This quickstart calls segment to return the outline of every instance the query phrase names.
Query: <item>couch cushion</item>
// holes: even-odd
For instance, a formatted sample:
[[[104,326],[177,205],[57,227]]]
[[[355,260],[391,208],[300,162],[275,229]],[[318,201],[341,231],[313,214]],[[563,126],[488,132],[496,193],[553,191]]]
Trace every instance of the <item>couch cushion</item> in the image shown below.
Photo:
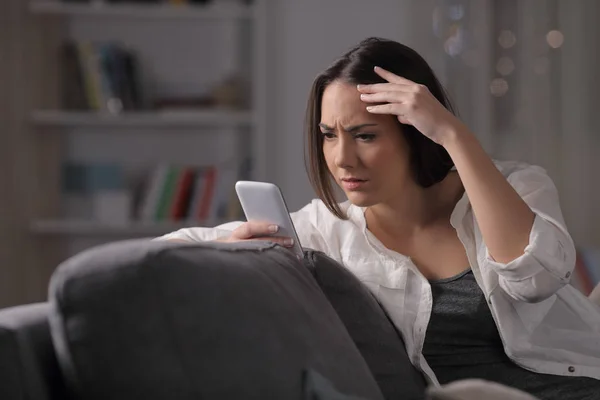
[[[61,377],[52,344],[47,317],[50,307],[47,303],[39,303],[14,307],[0,310],[0,399],[23,400],[42,400],[61,399],[65,398],[64,384]]]
[[[369,290],[347,269],[323,253],[311,251],[306,251],[305,256],[306,264],[313,274],[322,290],[337,313],[369,367],[386,399],[421,399],[425,396],[426,382],[423,376],[410,362],[402,339],[383,309]]]
[[[70,259],[58,268],[51,281],[50,296],[52,307],[51,327],[59,360],[73,389],[84,399],[183,399],[268,398],[299,399],[303,397],[303,376],[307,370],[314,370],[327,379],[341,393],[371,399],[381,399],[381,393],[367,366],[338,317],[306,268],[285,249],[266,242],[188,244],[141,240],[114,243],[92,249]]]

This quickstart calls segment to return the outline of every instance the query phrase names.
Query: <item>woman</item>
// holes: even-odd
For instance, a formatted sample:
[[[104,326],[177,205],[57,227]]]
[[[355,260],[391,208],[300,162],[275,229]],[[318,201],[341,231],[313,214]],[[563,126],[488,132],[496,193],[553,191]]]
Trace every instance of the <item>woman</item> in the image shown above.
[[[555,187],[543,169],[514,162],[494,163],[486,154],[473,134],[454,115],[444,90],[425,61],[414,50],[393,41],[371,38],[360,43],[316,78],[309,98],[307,123],[310,180],[320,198],[292,215],[302,246],[325,252],[348,268],[373,291],[404,338],[411,362],[434,384],[469,378],[482,378],[513,386],[542,398],[573,399],[600,398],[600,310],[568,283],[575,263],[575,248],[564,224]],[[236,241],[267,238],[276,228],[257,222],[227,224],[214,229],[191,228],[168,234],[165,239]],[[342,188],[349,201],[337,204],[333,185]],[[289,247],[289,241],[274,239]]]

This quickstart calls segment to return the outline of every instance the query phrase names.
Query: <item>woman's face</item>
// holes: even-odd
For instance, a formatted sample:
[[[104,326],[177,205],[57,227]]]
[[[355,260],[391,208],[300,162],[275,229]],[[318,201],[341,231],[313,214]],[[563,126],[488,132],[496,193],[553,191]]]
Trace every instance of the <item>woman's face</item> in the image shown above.
[[[322,100],[320,128],[323,135],[323,152],[329,171],[337,183],[344,191],[350,201],[357,206],[365,207],[391,202],[401,194],[404,188],[413,183],[409,167],[409,156],[408,147],[396,118],[390,115],[376,115],[366,111],[367,104],[361,101],[360,94],[354,85],[335,80],[324,91]]]

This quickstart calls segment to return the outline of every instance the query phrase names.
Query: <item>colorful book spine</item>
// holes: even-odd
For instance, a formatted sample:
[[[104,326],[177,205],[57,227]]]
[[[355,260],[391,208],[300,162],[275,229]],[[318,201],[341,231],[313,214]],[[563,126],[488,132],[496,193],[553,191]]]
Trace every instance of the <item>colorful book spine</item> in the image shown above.
[[[161,194],[157,209],[155,215],[155,220],[159,221],[163,221],[168,220],[170,210],[177,184],[178,177],[179,173],[179,168],[175,166],[169,166],[166,179]]]
[[[194,169],[190,167],[186,167],[181,170],[177,182],[176,189],[174,193],[174,198],[171,205],[170,214],[170,220],[177,221],[181,220],[185,218],[191,195],[191,191],[195,174]]]
[[[213,201],[213,198],[217,174],[216,168],[211,166],[207,168],[204,189],[201,199],[200,205],[197,216],[198,220],[203,222],[207,221]]]
[[[146,188],[145,195],[141,203],[141,209],[139,214],[139,218],[144,221],[152,221],[154,220],[162,192],[162,190],[165,184],[169,167],[168,165],[163,163],[156,167],[150,177],[150,181],[147,183]]]
[[[193,166],[175,166],[164,163],[157,166],[149,176],[142,196],[139,202],[138,217],[144,221],[179,221],[186,220],[191,223],[215,224],[228,219],[238,219],[241,214],[234,187],[238,172],[234,169],[223,169],[212,166],[199,167]]]

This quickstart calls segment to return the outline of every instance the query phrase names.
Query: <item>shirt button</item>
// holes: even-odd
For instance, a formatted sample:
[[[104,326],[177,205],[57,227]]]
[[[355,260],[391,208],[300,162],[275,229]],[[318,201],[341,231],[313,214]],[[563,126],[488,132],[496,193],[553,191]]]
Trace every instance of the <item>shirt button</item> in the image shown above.
[[[567,272],[565,276],[567,278],[569,278],[571,276],[571,272]]]
[[[569,366],[568,371],[572,373],[575,372],[575,367],[573,366]]]

